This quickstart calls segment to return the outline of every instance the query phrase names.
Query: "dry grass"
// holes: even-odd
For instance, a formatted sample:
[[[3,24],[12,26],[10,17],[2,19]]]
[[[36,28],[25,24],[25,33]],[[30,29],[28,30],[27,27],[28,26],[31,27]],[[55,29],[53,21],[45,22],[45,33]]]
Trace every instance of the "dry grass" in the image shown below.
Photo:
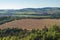
[[[13,28],[11,27],[17,28],[15,27],[19,28],[28,29],[30,30],[31,29],[41,29],[45,26],[49,27],[47,28],[51,27],[51,26],[56,24],[56,25],[60,26],[60,19],[20,19],[22,20],[17,20],[3,24],[4,25],[0,25],[0,28]]]

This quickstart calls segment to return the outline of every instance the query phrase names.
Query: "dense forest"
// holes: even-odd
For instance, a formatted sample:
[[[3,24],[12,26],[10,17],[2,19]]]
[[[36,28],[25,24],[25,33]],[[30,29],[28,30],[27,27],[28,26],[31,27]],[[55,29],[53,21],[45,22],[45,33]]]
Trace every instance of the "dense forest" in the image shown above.
[[[47,28],[46,25],[42,30],[38,29],[37,30],[33,29],[31,30],[23,29],[19,28],[21,29],[17,28],[12,28],[0,29],[0,40],[60,40],[60,27],[56,25],[52,26],[51,28]]]

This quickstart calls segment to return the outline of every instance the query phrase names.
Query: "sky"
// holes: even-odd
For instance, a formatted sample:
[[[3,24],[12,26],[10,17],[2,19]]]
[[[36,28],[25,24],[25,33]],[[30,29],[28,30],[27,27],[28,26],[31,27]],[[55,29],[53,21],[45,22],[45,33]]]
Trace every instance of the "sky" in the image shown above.
[[[60,0],[0,0],[0,9],[16,9],[29,8],[36,8],[49,7],[60,7]]]

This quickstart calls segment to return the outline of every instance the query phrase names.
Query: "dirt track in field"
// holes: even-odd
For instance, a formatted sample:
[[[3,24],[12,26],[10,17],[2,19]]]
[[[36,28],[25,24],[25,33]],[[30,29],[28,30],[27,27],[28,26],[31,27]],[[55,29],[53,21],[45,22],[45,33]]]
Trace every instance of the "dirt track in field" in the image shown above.
[[[17,26],[17,28],[30,29],[41,29],[45,26],[49,27],[47,28],[51,27],[51,26],[56,24],[56,25],[60,26],[60,19],[20,19],[22,20],[17,20],[10,22],[0,25],[0,28],[16,28]]]

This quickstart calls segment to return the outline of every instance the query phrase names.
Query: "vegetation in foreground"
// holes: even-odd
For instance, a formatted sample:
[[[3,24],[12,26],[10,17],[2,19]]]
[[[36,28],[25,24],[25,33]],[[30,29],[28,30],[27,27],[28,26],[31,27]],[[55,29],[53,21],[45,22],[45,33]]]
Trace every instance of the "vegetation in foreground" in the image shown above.
[[[0,40],[60,40],[60,27],[56,25],[52,26],[52,28],[48,28],[45,26],[46,27],[41,30],[37,29],[36,31],[35,29],[29,30],[25,29],[13,28],[0,29]]]

